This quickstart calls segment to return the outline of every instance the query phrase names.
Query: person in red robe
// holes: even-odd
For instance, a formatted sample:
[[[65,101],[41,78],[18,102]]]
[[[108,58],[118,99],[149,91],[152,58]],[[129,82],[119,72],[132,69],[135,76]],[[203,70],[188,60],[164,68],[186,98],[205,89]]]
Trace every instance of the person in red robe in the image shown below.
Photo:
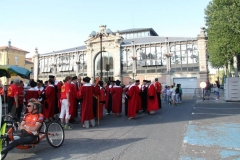
[[[49,122],[50,119],[52,121],[54,117],[54,113],[55,101],[55,92],[54,81],[51,79],[49,79],[48,84],[45,90],[44,91],[45,98],[44,101],[43,109],[43,113],[45,120],[45,122]]]
[[[156,89],[154,85],[154,81],[149,85],[148,90],[148,95],[147,106],[147,110],[150,114],[154,114],[156,110],[160,109],[159,108],[158,104],[158,100],[156,92]]]
[[[105,88],[103,86],[103,81],[99,81],[99,95],[98,100],[99,98],[98,102],[99,100],[98,104],[99,102],[97,109],[97,117],[98,119],[102,119],[103,117],[103,109],[106,102],[105,92]]]
[[[106,98],[105,108],[107,111],[108,107],[109,99],[110,89],[109,88],[110,82],[106,82],[108,83],[105,83],[105,86]]]
[[[140,112],[142,110],[141,97],[141,89],[139,88],[140,80],[136,80],[135,83],[138,94],[136,101],[137,101],[137,112]]]
[[[49,79],[52,79],[54,81],[55,93],[55,103],[54,110],[54,114],[56,114],[60,113],[58,105],[60,105],[61,90],[60,85],[57,85],[60,83],[55,79],[57,78],[53,75],[49,75]]]
[[[75,77],[72,77],[72,81],[70,85],[70,91],[71,89],[70,96],[70,102],[69,113],[71,116],[70,121],[68,122],[75,124],[76,122],[75,117],[76,119],[77,105],[77,76],[73,76]]]
[[[128,98],[128,115],[129,119],[132,119],[136,117],[136,115],[138,104],[137,100],[139,95],[139,93],[138,89],[135,84],[134,82],[129,88],[127,94],[126,94]],[[133,82],[132,78],[130,81]]]
[[[80,88],[77,94],[78,98],[79,100],[80,98],[81,106],[81,123],[84,123],[83,127],[88,128],[89,128],[89,122],[91,122],[91,125],[94,126],[95,126],[95,123],[93,111],[93,95],[95,92],[95,87],[91,84],[90,83],[91,78],[87,77],[84,77],[83,80],[83,84]]]
[[[116,80],[115,84],[117,85],[113,86],[112,91],[111,89],[112,97],[112,111],[114,114],[114,116],[120,116],[122,112],[122,98],[123,90],[121,86],[120,85],[121,81],[117,80]]]
[[[31,80],[30,85],[30,89],[27,90],[25,96],[24,101],[27,105],[29,99],[33,98],[38,99],[39,97],[39,96],[38,92],[35,88],[37,84],[34,80]],[[26,108],[25,113],[28,113],[28,111]]]

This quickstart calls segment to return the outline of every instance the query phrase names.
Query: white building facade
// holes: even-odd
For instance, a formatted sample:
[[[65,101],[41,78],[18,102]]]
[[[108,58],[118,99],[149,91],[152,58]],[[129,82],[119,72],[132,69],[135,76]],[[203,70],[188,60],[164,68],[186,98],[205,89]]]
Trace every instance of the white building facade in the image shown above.
[[[39,54],[37,48],[34,57],[34,73],[36,73],[34,79],[48,80],[48,75],[55,75],[58,80],[62,80],[68,75],[72,76],[79,75],[83,77],[88,76],[94,79],[100,75],[101,71],[101,51],[100,33],[102,36],[102,67],[103,77],[104,81],[120,79],[124,85],[128,83],[129,78],[138,79],[142,81],[144,79],[151,80],[155,78],[158,78],[160,82],[168,85],[181,82],[183,88],[198,88],[201,81],[206,81],[208,75],[207,56],[207,39],[204,28],[201,28],[201,32],[196,38],[180,37],[161,37],[151,28],[138,28],[107,33],[106,25],[99,26],[99,32],[94,36],[89,36],[85,43],[86,45],[43,54]]]

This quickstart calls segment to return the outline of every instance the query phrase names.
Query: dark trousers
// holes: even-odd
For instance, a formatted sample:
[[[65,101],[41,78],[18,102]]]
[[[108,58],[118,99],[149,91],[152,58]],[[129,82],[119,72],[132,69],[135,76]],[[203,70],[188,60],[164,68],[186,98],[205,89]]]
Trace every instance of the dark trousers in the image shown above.
[[[128,116],[128,100],[129,99],[125,98],[125,116]]]
[[[8,152],[17,146],[23,144],[29,144],[34,141],[37,141],[37,138],[38,136],[31,134],[30,134],[24,130],[22,130],[20,135],[19,133],[19,135],[20,139],[15,140],[8,145],[7,144],[6,148],[3,148],[2,153],[6,153]]]
[[[160,92],[157,92],[157,97],[158,101],[159,109],[161,108],[161,96]]]
[[[23,107],[23,104],[19,104],[18,108],[16,108],[16,116],[20,119]]]
[[[15,101],[14,98],[15,97],[8,97],[8,102],[7,100],[8,106],[8,113],[10,113]]]

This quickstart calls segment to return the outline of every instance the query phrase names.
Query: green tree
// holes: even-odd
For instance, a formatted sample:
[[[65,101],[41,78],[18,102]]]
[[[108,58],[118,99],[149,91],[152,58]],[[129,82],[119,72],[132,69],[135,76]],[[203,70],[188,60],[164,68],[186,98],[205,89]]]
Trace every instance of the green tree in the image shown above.
[[[207,29],[208,40],[207,44],[208,46],[209,60],[212,64],[213,67],[217,68],[227,66],[228,62],[232,60],[234,56],[238,56],[240,53],[240,44],[239,46],[240,38],[240,0],[212,0],[208,5],[205,10],[205,18]],[[237,63],[236,63],[233,67],[237,68]]]

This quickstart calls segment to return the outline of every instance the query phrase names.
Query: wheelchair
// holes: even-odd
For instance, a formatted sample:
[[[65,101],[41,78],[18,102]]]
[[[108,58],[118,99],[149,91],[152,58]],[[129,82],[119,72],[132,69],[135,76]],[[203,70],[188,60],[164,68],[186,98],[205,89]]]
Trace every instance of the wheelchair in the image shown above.
[[[39,130],[39,134],[36,141],[32,142],[30,143],[32,144],[22,144],[18,146],[15,147],[18,149],[24,150],[28,149],[33,148],[40,142],[45,138],[46,138],[48,142],[52,147],[57,148],[61,146],[63,144],[65,137],[64,129],[62,127],[58,122],[53,122],[47,123],[43,122],[42,125]],[[0,140],[2,147],[4,147],[8,145],[11,141],[15,141],[13,140],[21,137],[19,137],[17,131],[19,124],[18,119],[17,117],[13,117],[9,115],[6,115],[2,117],[3,122],[2,123],[2,128]],[[7,156],[7,152],[6,154],[2,155],[1,160],[2,160]]]

